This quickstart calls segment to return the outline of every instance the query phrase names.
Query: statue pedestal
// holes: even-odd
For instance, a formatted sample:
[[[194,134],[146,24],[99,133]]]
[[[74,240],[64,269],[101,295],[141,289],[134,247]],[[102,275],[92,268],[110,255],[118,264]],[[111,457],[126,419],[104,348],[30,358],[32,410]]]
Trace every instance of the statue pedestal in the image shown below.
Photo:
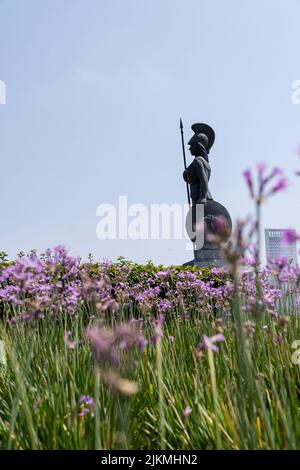
[[[195,206],[190,207],[186,220],[186,229],[193,244],[194,248],[194,260],[185,263],[184,267],[189,265],[203,267],[223,267],[227,265],[227,261],[222,258],[220,252],[221,243],[226,243],[230,237],[232,229],[232,223],[231,218],[226,208],[216,201],[208,199],[202,211],[202,215],[198,215]],[[198,240],[203,241],[202,246],[196,241],[195,233],[199,235]]]
[[[188,266],[209,267],[223,267],[227,265],[227,262],[221,257],[220,253],[220,249],[214,248],[216,249],[202,248],[204,249],[194,250],[194,260],[191,261],[184,264],[184,266]]]
[[[197,266],[206,266],[210,267],[213,266],[220,267],[225,265],[226,261],[221,257],[220,253],[220,249],[209,249],[203,248],[205,249],[198,250],[194,250],[194,264]]]

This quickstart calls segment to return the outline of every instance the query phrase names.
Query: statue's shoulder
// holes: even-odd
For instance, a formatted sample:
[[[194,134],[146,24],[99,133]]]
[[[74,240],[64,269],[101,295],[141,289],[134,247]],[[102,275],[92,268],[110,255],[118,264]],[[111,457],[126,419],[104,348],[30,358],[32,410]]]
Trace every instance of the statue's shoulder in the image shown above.
[[[211,168],[209,163],[205,158],[201,156],[197,156],[196,158],[195,156],[194,162],[198,163],[202,163],[208,170],[211,170]]]

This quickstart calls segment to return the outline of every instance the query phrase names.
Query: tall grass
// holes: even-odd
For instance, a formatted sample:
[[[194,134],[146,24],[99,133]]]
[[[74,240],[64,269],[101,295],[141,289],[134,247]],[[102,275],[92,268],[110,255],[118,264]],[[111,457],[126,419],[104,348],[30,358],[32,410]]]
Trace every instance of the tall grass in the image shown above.
[[[224,334],[227,342],[220,344],[217,354],[209,350],[199,352],[196,348],[203,335],[214,335],[216,325],[213,316],[198,316],[195,310],[189,321],[175,315],[170,315],[164,326],[164,336],[158,344],[150,343],[144,352],[134,350],[131,360],[134,365],[129,378],[138,384],[140,390],[133,396],[124,396],[115,392],[101,380],[88,343],[85,339],[85,311],[71,319],[71,326],[76,338],[84,340],[82,344],[70,350],[63,339],[67,321],[62,317],[55,320],[46,317],[39,323],[19,323],[12,328],[2,321],[0,336],[6,347],[7,365],[0,366],[1,381],[0,396],[0,445],[2,449],[92,449],[96,448],[167,449],[297,449],[300,444],[300,415],[299,404],[300,382],[300,367],[291,361],[293,341],[300,338],[299,318],[292,316],[287,324],[269,316],[255,323],[254,330],[239,337],[232,319],[224,320]],[[80,395],[93,395],[96,401],[95,410],[80,417]],[[153,332],[150,319],[145,326],[149,340]],[[188,415],[184,411],[188,406],[193,410]],[[244,340],[244,350],[239,342]]]
[[[260,248],[261,205],[266,199],[284,189],[288,184],[277,167],[267,177],[262,163],[258,168],[257,189],[255,193],[252,171],[247,170],[244,174],[252,198],[256,205],[256,251],[252,265],[253,280],[239,274],[238,268],[245,254],[244,222],[237,224],[235,236],[222,249],[232,268],[231,274],[175,267],[164,270],[151,264],[139,266],[121,259],[119,263],[81,263],[69,256],[63,247],[57,247],[38,257],[34,252],[27,258],[23,256],[12,266],[0,252],[0,259],[4,264],[0,279],[0,338],[5,346],[7,362],[0,358],[0,449],[276,449],[296,449],[300,447],[300,351],[296,350],[300,337],[299,313],[300,269],[285,262],[271,263],[263,270],[260,263]],[[138,316],[143,332],[143,349],[138,348],[140,336],[128,333]],[[222,333],[226,340],[216,348],[213,341],[223,341]],[[119,347],[119,351],[109,351],[110,347]],[[122,331],[119,326],[123,323],[128,324]],[[289,233],[294,241],[300,237]],[[116,343],[123,334],[121,345]]]

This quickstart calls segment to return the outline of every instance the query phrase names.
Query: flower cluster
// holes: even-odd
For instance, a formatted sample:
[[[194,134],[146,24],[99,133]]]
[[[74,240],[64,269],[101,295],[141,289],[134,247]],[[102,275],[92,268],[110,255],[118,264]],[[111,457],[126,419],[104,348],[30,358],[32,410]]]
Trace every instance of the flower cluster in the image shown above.
[[[163,324],[162,318],[167,321],[170,315],[176,315],[184,321],[192,317],[228,314],[230,310],[235,287],[231,274],[227,268],[212,268],[209,274],[201,269],[157,268],[140,267],[129,262],[113,263],[105,261],[101,263],[83,263],[78,259],[70,256],[64,248],[58,247],[39,256],[35,253],[21,257],[11,264],[0,269],[0,313],[5,314],[12,324],[41,320],[46,316],[55,317],[59,315],[75,316],[79,313],[87,316],[87,321],[113,315],[116,319],[121,313],[126,317],[153,321],[154,335],[158,338],[158,330]],[[252,274],[255,269],[256,256],[250,253],[248,241],[252,227],[248,228],[249,233],[245,234],[247,223],[239,222],[229,243],[223,247],[223,253],[232,267],[238,262],[242,267],[238,275],[238,285],[243,301],[243,310],[250,315],[257,309],[257,302],[261,302],[263,310],[276,317],[279,303],[291,294],[300,299],[300,277],[299,268],[285,259],[270,261],[266,267],[259,272],[261,295],[257,300],[256,279]],[[65,342],[70,349],[74,348],[77,344],[67,332]],[[99,336],[103,344],[109,341],[105,331],[103,337]]]
[[[91,414],[91,416],[94,416],[94,410],[95,404],[94,400],[91,396],[87,395],[82,395],[79,401],[80,403],[80,412],[77,414],[81,417],[85,417],[87,414]]]
[[[110,386],[113,391],[126,395],[131,395],[136,393],[138,388],[136,383],[124,377],[124,374],[129,375],[134,364],[133,357],[134,349],[144,350],[147,345],[147,341],[141,333],[140,329],[134,321],[127,324],[118,324],[112,329],[101,326],[88,328],[87,333],[87,337],[91,344],[95,361],[101,371],[100,377],[105,384]]]
[[[87,331],[87,337],[91,344],[96,362],[102,365],[119,366],[122,364],[123,353],[137,346],[142,350],[146,347],[147,343],[139,328],[137,327],[135,323],[132,322],[127,324],[119,324],[113,330],[106,327],[90,327]]]
[[[273,170],[266,176],[266,165],[263,163],[257,165],[257,185],[254,184],[254,178],[251,170],[249,169],[245,170],[243,174],[245,180],[249,190],[250,196],[253,199],[258,203],[262,202],[272,195],[277,193],[286,189],[288,185],[288,181],[283,175],[283,170],[277,167],[273,168]]]
[[[203,337],[201,342],[199,343],[198,348],[199,351],[204,351],[209,349],[210,350],[215,353],[219,351],[219,349],[216,345],[215,343],[221,342],[225,342],[225,337],[221,334],[216,334],[215,336],[209,337],[205,335]]]

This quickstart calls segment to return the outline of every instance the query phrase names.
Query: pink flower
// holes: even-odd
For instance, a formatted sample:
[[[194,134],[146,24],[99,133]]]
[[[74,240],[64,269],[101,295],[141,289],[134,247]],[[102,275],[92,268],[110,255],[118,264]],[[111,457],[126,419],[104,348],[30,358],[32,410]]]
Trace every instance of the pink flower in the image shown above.
[[[191,414],[192,410],[193,409],[189,406],[187,406],[184,411],[183,413],[185,417],[189,416]]]
[[[264,173],[266,168],[266,164],[262,162],[263,163],[259,163],[256,168],[257,168],[258,173],[261,178],[263,174]]]
[[[219,342],[223,342],[225,341],[225,337],[221,334],[218,334],[211,337],[204,335],[202,341],[199,345],[198,347],[200,350],[204,350],[209,349],[213,352],[218,352],[219,348],[213,343]]]
[[[275,185],[271,190],[269,193],[269,195],[273,194],[277,192],[285,190],[288,186],[288,182],[285,178],[281,178]]]
[[[91,396],[87,395],[82,395],[80,398],[80,403],[83,403],[92,407],[92,409],[95,405],[94,399]]]
[[[298,240],[299,239],[298,235],[297,235],[295,230],[291,229],[287,229],[289,230],[285,230],[284,233],[282,240],[283,245],[284,244],[288,244],[288,245],[292,244]]]
[[[64,340],[67,347],[67,348],[71,349],[75,349],[76,347],[81,345],[82,343],[82,341],[76,340],[72,340],[72,332],[68,330],[69,331],[65,331],[64,336]]]
[[[272,176],[278,176],[283,174],[283,170],[281,168],[275,167],[273,170],[272,174],[274,175]]]
[[[113,330],[103,327],[89,327],[86,333],[87,337],[91,344],[96,361],[100,364],[107,364],[113,367],[116,366],[121,366],[122,360],[122,351],[129,350],[139,346],[143,351],[148,343],[133,324],[118,324]]]
[[[256,166],[257,172],[257,185],[254,185],[253,177],[252,173],[250,169],[245,170],[243,174],[250,192],[251,198],[256,200],[256,203],[260,203],[264,201],[270,195],[283,190],[287,187],[287,180],[282,176],[283,172],[279,167],[274,167],[272,171],[267,175],[265,176],[266,165],[263,163],[261,163]],[[270,190],[267,189],[267,185],[276,177],[280,178],[273,184],[273,188]]]
[[[254,196],[253,185],[252,174],[250,169],[248,169],[244,171],[243,174],[244,177],[249,189],[251,197],[253,198]]]
[[[77,414],[79,415],[77,416],[84,417],[91,411],[87,408],[85,407],[84,407],[82,409],[81,407],[81,412]]]

